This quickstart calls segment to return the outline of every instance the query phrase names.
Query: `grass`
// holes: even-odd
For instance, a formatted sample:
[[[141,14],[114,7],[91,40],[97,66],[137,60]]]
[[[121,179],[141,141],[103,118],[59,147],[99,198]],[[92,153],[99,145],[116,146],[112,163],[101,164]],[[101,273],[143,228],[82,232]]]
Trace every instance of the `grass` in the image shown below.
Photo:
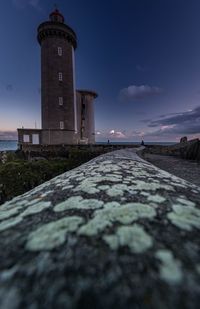
[[[7,160],[5,164],[0,164],[0,205],[6,201],[11,199],[16,196],[20,195],[47,181],[58,175],[70,170],[86,162],[99,155],[99,153],[83,150],[72,150],[69,154],[67,159],[63,158],[62,159],[50,160],[26,161],[13,154],[12,155],[8,154]]]

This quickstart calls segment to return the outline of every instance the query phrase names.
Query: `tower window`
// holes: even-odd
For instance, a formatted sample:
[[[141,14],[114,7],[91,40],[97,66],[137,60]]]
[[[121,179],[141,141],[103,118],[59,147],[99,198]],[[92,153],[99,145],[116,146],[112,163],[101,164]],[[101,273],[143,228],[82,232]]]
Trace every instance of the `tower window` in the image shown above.
[[[63,104],[63,97],[59,97],[59,105],[62,106]]]
[[[58,55],[61,56],[62,56],[62,47],[58,47]]]
[[[64,128],[64,122],[62,121],[60,121],[60,129],[63,130]]]
[[[62,72],[59,72],[58,75],[59,81],[63,81],[63,76]]]

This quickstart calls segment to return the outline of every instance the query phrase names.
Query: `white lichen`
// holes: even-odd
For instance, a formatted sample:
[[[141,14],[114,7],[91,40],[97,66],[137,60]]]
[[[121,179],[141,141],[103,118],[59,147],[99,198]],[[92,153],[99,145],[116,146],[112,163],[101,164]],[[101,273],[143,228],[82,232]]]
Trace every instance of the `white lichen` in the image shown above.
[[[30,233],[28,237],[28,240],[26,245],[26,249],[33,251],[47,250],[51,250],[61,245],[65,242],[66,236],[67,233],[76,231],[79,225],[83,222],[83,218],[75,216],[71,217],[63,218],[62,219],[49,223],[43,225],[36,230]]]
[[[195,203],[191,201],[186,198],[177,198],[177,202],[182,204],[186,206],[190,206],[195,207]]]
[[[156,202],[154,203],[158,204],[162,203],[166,201],[166,198],[161,196],[162,195],[155,194],[157,195],[150,195],[147,197],[147,201],[152,202]]]
[[[96,235],[103,230],[108,227],[112,226],[114,222],[118,222],[122,224],[129,224],[136,221],[141,218],[147,218],[152,219],[156,214],[154,209],[148,205],[137,203],[130,203],[123,205],[119,205],[115,203],[110,203],[103,209],[97,210],[94,214],[94,218],[84,225],[79,229],[79,234],[89,236]]]
[[[66,200],[63,202],[55,206],[54,209],[55,212],[59,212],[64,211],[70,209],[96,209],[102,207],[104,203],[103,202],[96,199],[84,199],[80,196],[74,196],[76,197],[71,197]]]
[[[124,191],[128,191],[128,186],[125,184],[114,184],[114,185],[107,190],[106,189],[106,194],[111,197],[120,196],[124,196],[122,195],[126,192]]]
[[[132,225],[134,226],[123,226],[118,228],[116,233],[111,235],[107,235],[103,237],[103,240],[109,245],[111,249],[116,250],[120,247],[127,246],[134,253],[142,253],[146,251],[148,249],[152,247],[153,243],[152,237],[146,233],[146,232],[143,228],[143,227],[136,224]]]
[[[174,187],[168,184],[163,184],[162,181],[162,179],[160,183],[154,182],[153,181],[149,182],[141,180],[135,180],[131,187],[133,188],[131,189],[142,191],[154,191],[158,190],[163,189],[167,191],[175,191]]]
[[[51,202],[47,202],[43,201],[45,202],[40,202],[32,206],[29,206],[25,211],[20,214],[20,216],[24,217],[35,214],[39,213],[46,209],[51,207]]]
[[[25,205],[19,206],[14,207],[16,208],[11,208],[8,210],[1,210],[0,213],[0,219],[3,220],[0,224],[0,231],[3,231],[12,227],[18,224],[22,221],[24,217],[38,213],[39,213],[46,209],[51,207],[51,202],[41,202],[41,198],[40,200],[39,198],[40,202],[34,204],[33,201],[29,203],[26,202],[26,208]],[[25,207],[25,210],[24,211],[20,213],[20,210],[24,209]],[[27,208],[28,205],[32,205],[28,207]],[[6,219],[8,219],[8,220],[4,220]],[[34,202],[36,201],[35,199]]]
[[[196,208],[193,206],[185,206],[177,204],[172,206],[173,211],[169,213],[168,214],[167,216],[171,223],[180,228],[186,230],[190,231],[194,228],[193,227],[200,229],[200,209]]]
[[[168,283],[169,284],[177,284],[181,283],[182,279],[183,279],[183,275],[181,266],[181,262],[173,257],[173,255],[171,251],[165,249],[161,249],[156,252],[155,256],[159,259],[161,263],[159,267],[160,275],[161,279]]]
[[[0,231],[3,231],[10,228],[15,226],[21,222],[22,221],[22,217],[18,216],[17,217],[11,218],[7,220],[5,220],[0,223]]]
[[[0,213],[0,220],[4,220],[16,215],[17,215],[22,207],[23,206],[17,206],[14,208],[12,208],[8,210],[1,210]]]

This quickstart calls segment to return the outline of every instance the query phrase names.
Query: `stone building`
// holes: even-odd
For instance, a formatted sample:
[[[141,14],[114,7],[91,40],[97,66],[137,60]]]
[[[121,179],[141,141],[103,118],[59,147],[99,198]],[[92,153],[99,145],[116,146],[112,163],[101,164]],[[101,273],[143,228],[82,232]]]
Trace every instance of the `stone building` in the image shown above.
[[[26,145],[52,145],[75,144],[91,144],[95,143],[94,110],[94,99],[98,96],[94,91],[84,90],[76,90],[75,77],[75,58],[74,54],[77,46],[77,38],[75,32],[69,26],[65,24],[63,15],[57,9],[49,15],[50,20],[42,23],[38,26],[38,41],[41,47],[41,99],[42,129],[18,129],[18,141],[21,148]]]

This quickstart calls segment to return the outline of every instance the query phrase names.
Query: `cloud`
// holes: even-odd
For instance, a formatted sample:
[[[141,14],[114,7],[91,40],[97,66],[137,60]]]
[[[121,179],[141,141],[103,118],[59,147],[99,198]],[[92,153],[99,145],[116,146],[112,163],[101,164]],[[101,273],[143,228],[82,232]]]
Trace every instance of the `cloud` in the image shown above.
[[[167,115],[167,117],[156,120],[151,120],[148,125],[148,127],[155,128],[159,127],[159,129],[154,133],[162,135],[171,134],[182,134],[186,135],[193,134],[200,134],[200,106],[199,106],[195,108],[196,109],[186,111],[186,112],[181,113],[170,116]]]
[[[110,138],[119,139],[126,139],[127,138],[126,133],[124,130],[123,132],[119,131],[112,130],[109,132],[109,136]]]
[[[124,100],[142,100],[150,97],[159,95],[163,93],[163,89],[158,87],[152,87],[148,85],[142,85],[140,86],[132,85],[128,87],[121,90],[120,93],[120,98]]]
[[[141,140],[145,133],[143,131],[135,130],[134,131],[132,130],[126,131],[128,130],[110,129],[112,130],[100,130],[96,131],[96,138],[100,140],[108,140],[106,139],[112,140],[129,141],[135,139]]]
[[[29,6],[38,10],[40,10],[41,9],[40,4],[41,0],[12,0],[12,2],[16,7],[20,9],[24,9],[27,6]]]
[[[0,140],[17,140],[17,131],[4,131],[0,130]]]

